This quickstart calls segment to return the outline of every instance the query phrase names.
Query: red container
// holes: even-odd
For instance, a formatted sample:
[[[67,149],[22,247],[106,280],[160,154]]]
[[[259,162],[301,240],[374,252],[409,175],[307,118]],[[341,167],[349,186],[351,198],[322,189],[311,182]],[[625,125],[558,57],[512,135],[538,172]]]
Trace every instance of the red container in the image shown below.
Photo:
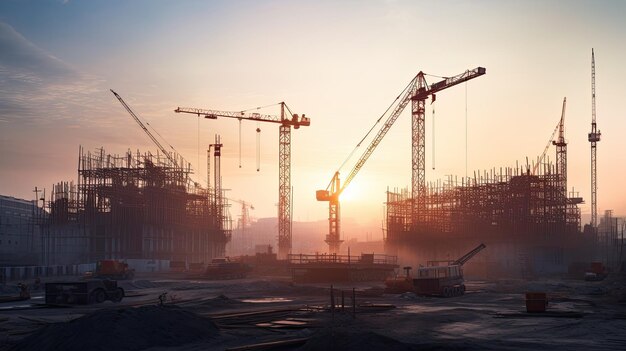
[[[538,313],[545,312],[548,303],[547,298],[547,294],[544,292],[526,292],[526,308],[528,313]]]
[[[603,274],[607,271],[606,270],[602,262],[592,262],[591,265],[591,272],[592,272],[599,275]]]

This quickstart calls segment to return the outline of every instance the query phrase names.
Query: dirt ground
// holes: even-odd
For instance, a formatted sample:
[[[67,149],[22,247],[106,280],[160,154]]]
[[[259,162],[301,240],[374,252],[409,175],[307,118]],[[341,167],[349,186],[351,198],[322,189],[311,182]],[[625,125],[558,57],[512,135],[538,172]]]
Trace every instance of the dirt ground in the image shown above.
[[[337,309],[330,309],[330,284],[294,285],[286,278],[261,277],[219,281],[193,280],[171,274],[138,276],[135,280],[119,282],[128,294],[121,303],[105,302],[96,306],[52,307],[44,305],[43,291],[34,292],[32,300],[0,304],[0,351],[13,350],[315,350],[535,350],[539,349],[576,350],[626,350],[626,288],[623,277],[611,277],[601,282],[561,279],[483,281],[468,281],[466,295],[449,298],[417,296],[411,293],[384,295],[382,283],[339,284],[334,286]],[[526,314],[524,295],[528,291],[547,292],[550,300],[547,313],[542,314]],[[167,292],[165,306],[160,306],[158,296]],[[248,345],[284,341],[285,343],[253,347]],[[352,306],[352,290],[356,295],[356,308]],[[342,289],[344,306],[341,310]]]

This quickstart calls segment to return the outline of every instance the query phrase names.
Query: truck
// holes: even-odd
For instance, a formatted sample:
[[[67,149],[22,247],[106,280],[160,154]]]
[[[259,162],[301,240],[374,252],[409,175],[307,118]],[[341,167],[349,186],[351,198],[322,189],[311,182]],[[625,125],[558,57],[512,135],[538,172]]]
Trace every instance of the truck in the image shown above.
[[[46,304],[53,304],[85,305],[99,303],[109,300],[115,302],[120,302],[124,296],[124,290],[116,285],[118,281],[106,279],[92,279],[72,282],[53,282],[45,284],[45,300]]]
[[[241,262],[232,261],[227,257],[223,258],[215,258],[208,264],[204,274],[204,278],[217,280],[232,279],[245,278],[251,270],[250,266]]]
[[[130,268],[127,263],[116,260],[99,260],[96,265],[96,269],[92,276],[95,278],[105,278],[122,280],[134,278],[135,270]]]

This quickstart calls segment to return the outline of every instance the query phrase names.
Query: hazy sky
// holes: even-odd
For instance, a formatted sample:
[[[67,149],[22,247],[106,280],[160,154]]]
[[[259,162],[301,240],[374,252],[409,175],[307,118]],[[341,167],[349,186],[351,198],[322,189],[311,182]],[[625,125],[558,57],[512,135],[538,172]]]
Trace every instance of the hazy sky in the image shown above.
[[[243,168],[238,168],[238,128],[236,120],[203,120],[171,112],[178,106],[239,110],[285,101],[294,112],[310,116],[312,125],[292,132],[292,181],[294,188],[294,220],[327,219],[327,203],[315,202],[314,191],[325,187],[335,171],[374,122],[419,70],[438,76],[451,76],[479,66],[487,67],[487,75],[439,93],[435,107],[435,144],[436,170],[432,170],[433,132],[430,104],[427,113],[427,179],[431,181],[465,173],[466,102],[469,171],[513,166],[542,152],[560,116],[563,97],[567,97],[568,185],[584,196],[583,215],[590,214],[590,153],[587,139],[591,116],[590,79],[591,47],[596,49],[597,119],[603,138],[598,147],[599,212],[612,208],[619,214],[626,214],[626,189],[622,178],[626,171],[626,117],[619,106],[626,92],[626,21],[626,1],[114,1],[0,1],[0,194],[30,199],[35,186],[48,188],[59,180],[75,180],[79,144],[90,150],[102,147],[112,153],[157,149],[108,90],[115,89],[143,119],[149,123],[205,175],[207,147],[217,132],[223,136],[222,176],[230,197],[254,203],[253,217],[275,216],[278,184],[278,126],[270,124],[261,125],[261,172],[256,172],[255,123],[243,123]],[[410,114],[407,108],[352,184],[343,205],[343,216],[380,227],[386,187],[407,187],[411,181]],[[554,160],[554,148],[548,154]]]

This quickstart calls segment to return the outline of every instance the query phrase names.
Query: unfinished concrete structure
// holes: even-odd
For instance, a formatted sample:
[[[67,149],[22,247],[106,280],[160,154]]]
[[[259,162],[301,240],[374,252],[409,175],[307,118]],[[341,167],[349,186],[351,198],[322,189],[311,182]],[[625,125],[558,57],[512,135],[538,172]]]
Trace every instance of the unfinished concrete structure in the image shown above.
[[[532,174],[530,169],[508,168],[476,174],[471,178],[456,179],[451,177],[445,182],[438,181],[427,186],[425,210],[417,219],[411,215],[412,201],[408,191],[387,191],[386,244],[388,252],[412,258],[416,264],[432,260],[445,260],[457,256],[477,243],[484,242],[490,249],[469,266],[471,272],[486,275],[526,276],[535,274],[565,272],[570,263],[582,260],[586,255],[584,242],[592,239],[580,233],[580,210],[577,205],[583,201],[580,197],[567,197],[565,174],[558,172],[559,167],[545,163],[538,174]]]
[[[229,219],[225,208],[228,204],[220,188],[207,190],[191,180],[192,167],[180,158],[165,157],[159,154],[129,152],[121,156],[105,154],[104,148],[93,153],[80,148],[77,184],[64,182],[55,185],[48,205],[50,216],[44,232],[45,252],[48,263],[60,264],[90,262],[100,259],[150,259],[184,261],[191,263],[209,262],[214,257],[224,256],[225,246],[230,239]]]
[[[40,262],[41,242],[39,239],[40,228],[39,224],[41,219],[45,218],[45,214],[41,209],[36,206],[36,201],[16,198],[9,196],[0,195],[0,266],[34,265]]]

